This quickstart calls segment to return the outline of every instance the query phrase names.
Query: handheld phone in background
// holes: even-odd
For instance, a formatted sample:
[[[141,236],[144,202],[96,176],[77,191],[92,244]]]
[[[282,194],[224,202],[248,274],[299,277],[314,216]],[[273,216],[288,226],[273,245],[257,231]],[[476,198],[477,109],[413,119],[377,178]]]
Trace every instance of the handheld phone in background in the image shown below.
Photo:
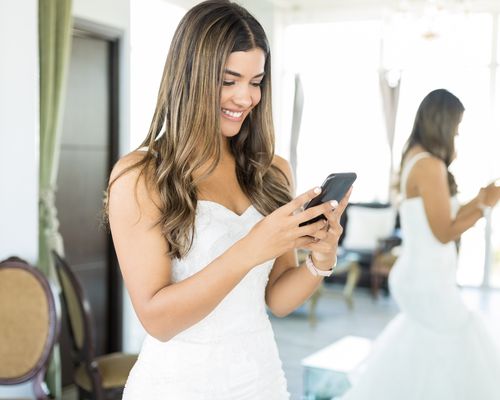
[[[321,193],[306,204],[304,210],[321,204],[328,201],[335,200],[339,203],[357,178],[356,172],[348,172],[346,173],[333,173],[328,176],[321,186]],[[323,214],[302,223],[299,226],[307,225],[326,218]]]

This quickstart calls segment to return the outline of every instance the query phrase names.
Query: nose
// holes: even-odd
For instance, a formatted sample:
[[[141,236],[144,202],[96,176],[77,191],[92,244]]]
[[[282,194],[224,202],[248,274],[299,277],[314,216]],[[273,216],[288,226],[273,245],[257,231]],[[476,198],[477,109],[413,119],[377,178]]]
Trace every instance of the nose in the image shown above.
[[[233,102],[239,107],[244,108],[248,108],[253,104],[253,100],[251,94],[247,85],[242,85],[234,94],[233,98]]]

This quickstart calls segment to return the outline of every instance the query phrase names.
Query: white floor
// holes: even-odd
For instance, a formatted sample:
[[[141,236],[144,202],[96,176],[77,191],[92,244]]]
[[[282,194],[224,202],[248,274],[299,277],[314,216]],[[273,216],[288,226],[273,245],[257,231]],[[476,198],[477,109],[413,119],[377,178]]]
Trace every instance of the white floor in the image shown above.
[[[300,400],[302,396],[302,375],[301,360],[305,357],[347,335],[375,338],[384,327],[398,312],[398,308],[392,298],[382,296],[377,300],[373,300],[368,290],[361,288],[355,290],[354,310],[349,310],[342,298],[341,287],[329,284],[326,288],[326,295],[321,297],[318,304],[318,323],[314,328],[310,326],[307,316],[307,307],[303,307],[291,315],[283,319],[272,318],[272,322],[290,392],[293,400]],[[500,342],[500,290],[482,290],[474,288],[462,288],[464,300],[472,309],[480,310],[485,314]]]

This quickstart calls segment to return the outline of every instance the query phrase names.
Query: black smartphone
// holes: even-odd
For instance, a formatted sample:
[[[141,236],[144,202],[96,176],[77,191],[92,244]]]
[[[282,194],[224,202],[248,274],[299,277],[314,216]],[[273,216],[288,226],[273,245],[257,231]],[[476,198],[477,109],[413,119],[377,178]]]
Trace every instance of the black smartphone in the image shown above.
[[[335,200],[339,203],[357,178],[356,172],[348,172],[346,173],[333,173],[329,175],[321,186],[321,193],[310,201],[304,206],[304,210],[321,204],[328,201]],[[322,219],[327,219],[323,214],[302,223],[298,226],[302,226],[313,223]]]

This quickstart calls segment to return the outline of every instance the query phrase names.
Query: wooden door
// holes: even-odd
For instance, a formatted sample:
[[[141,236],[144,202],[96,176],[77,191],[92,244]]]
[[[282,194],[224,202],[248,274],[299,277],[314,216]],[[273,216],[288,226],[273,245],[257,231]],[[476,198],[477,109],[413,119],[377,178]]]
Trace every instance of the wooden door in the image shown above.
[[[111,166],[116,157],[117,140],[116,127],[117,116],[116,75],[117,56],[116,43],[103,38],[75,31],[73,38],[63,122],[63,128],[56,200],[61,232],[64,242],[66,259],[82,284],[91,304],[97,355],[120,349],[121,345],[121,283],[113,255],[110,236],[102,222],[102,202]],[[71,383],[72,368],[69,356],[69,343],[67,324],[63,324],[62,342],[63,352],[63,385]]]

